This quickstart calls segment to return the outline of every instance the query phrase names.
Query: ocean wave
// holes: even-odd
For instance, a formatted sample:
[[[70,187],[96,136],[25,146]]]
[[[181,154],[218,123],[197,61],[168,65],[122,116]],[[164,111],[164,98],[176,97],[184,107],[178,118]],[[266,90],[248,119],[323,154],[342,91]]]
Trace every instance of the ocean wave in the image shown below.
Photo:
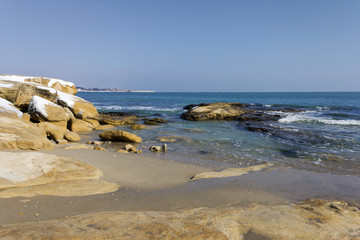
[[[360,126],[360,120],[349,119],[347,120],[338,120],[315,116],[309,115],[308,114],[310,111],[307,112],[298,114],[290,114],[284,118],[280,119],[279,122],[284,123],[303,122],[314,122],[332,125],[341,125],[356,126]]]
[[[136,111],[138,110],[143,111],[156,111],[173,112],[180,111],[183,109],[181,108],[166,108],[147,106],[125,106],[112,105],[108,106],[97,106],[98,109],[103,110],[115,110],[120,111],[118,110]]]

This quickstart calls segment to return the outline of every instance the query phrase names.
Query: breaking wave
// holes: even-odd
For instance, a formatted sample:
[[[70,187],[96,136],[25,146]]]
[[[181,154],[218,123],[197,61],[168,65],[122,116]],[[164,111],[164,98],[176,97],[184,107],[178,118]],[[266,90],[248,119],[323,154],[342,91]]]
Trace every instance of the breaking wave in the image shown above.
[[[318,116],[311,115],[312,112],[308,112],[292,114],[287,115],[286,117],[279,120],[279,122],[284,123],[303,122],[307,122],[311,123],[311,122],[327,124],[332,125],[341,125],[356,126],[360,126],[360,120],[349,119],[345,120],[339,120],[326,118]]]

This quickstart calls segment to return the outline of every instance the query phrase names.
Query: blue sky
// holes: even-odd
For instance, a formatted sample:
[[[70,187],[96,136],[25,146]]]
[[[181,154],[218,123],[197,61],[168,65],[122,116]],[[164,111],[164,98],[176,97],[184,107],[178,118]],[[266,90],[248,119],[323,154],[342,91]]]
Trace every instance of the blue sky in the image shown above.
[[[1,17],[0,26],[1,31],[0,44],[0,74],[13,74],[55,77],[74,82],[77,86],[100,87],[116,87],[126,89],[145,89],[161,91],[360,91],[360,1],[342,0],[335,1],[327,0],[294,1],[290,0],[249,0],[245,1],[219,0],[133,0],[123,1],[59,0],[37,1],[0,0]]]

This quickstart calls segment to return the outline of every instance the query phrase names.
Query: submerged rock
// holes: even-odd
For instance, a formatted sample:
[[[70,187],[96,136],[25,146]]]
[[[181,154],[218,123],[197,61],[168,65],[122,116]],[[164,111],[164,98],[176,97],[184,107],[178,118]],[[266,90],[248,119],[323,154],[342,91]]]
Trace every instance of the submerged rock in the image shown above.
[[[147,125],[157,125],[168,122],[167,120],[160,118],[156,117],[158,118],[150,118],[152,119],[145,118],[144,120],[144,124]]]
[[[206,172],[197,174],[190,179],[191,180],[203,179],[212,178],[218,178],[231,177],[244,175],[249,174],[249,172],[255,171],[259,171],[267,168],[271,166],[272,166],[272,164],[266,163],[264,164],[258,165],[242,168],[230,168],[219,171]]]
[[[110,131],[105,131],[99,135],[100,138],[105,141],[109,141],[126,142],[130,142],[141,143],[142,139],[138,136],[125,131],[119,130],[108,130]]]

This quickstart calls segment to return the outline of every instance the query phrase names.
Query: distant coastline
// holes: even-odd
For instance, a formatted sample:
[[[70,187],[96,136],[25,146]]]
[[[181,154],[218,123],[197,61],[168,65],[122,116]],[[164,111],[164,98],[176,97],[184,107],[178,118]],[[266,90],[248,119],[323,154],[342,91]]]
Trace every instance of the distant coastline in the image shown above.
[[[153,93],[156,91],[150,90],[125,90],[117,88],[91,88],[77,87],[77,92],[135,92],[137,93],[141,92],[148,93]]]

